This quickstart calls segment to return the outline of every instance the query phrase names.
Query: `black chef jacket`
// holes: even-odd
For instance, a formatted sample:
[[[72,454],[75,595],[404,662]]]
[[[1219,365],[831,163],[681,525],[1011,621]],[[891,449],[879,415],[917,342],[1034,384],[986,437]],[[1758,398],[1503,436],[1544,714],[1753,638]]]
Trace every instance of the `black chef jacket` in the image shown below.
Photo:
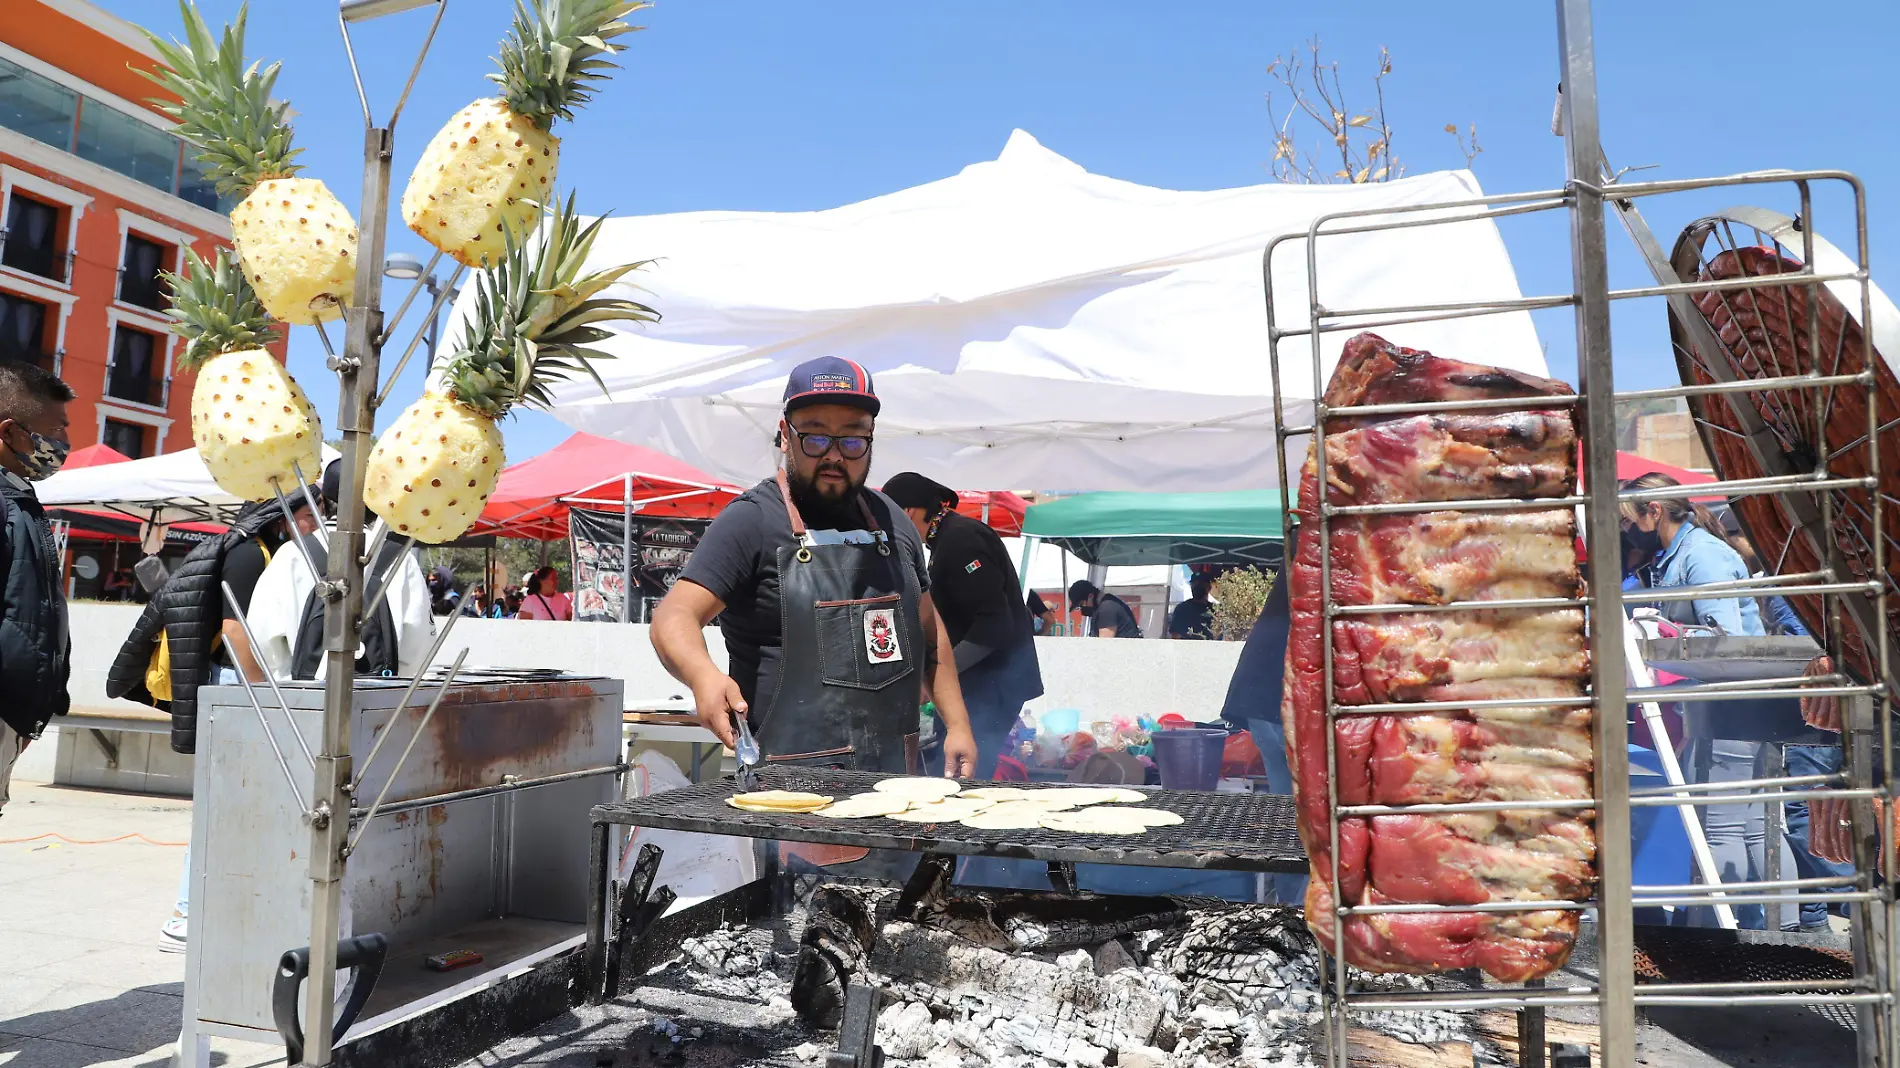
[[[959,678],[974,715],[976,703],[1014,704],[1008,713],[1012,722],[1022,704],[1042,694],[1043,688],[1033,642],[1033,627],[1024,595],[1002,539],[988,525],[951,510],[940,519],[928,544],[931,550],[929,589],[953,646],[971,642],[991,650],[978,661],[965,665],[965,654],[959,653]]]

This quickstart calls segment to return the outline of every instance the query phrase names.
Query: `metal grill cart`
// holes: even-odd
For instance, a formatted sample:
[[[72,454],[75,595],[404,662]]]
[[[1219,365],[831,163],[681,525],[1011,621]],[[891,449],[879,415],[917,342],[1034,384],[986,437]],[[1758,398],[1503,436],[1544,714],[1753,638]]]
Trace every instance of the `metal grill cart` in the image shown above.
[[[1074,895],[1076,863],[1255,872],[1304,872],[1307,864],[1295,827],[1291,799],[1272,795],[1157,790],[1143,805],[1180,814],[1181,825],[1153,828],[1138,836],[1070,834],[1037,829],[985,831],[954,824],[904,824],[883,820],[840,820],[806,814],[739,810],[727,804],[736,784],[730,779],[604,805],[593,809],[592,891],[588,901],[599,909],[608,901],[617,825],[827,845],[923,853],[895,913],[900,919],[936,880],[947,878],[956,856],[1000,857],[1046,861],[1053,888]],[[623,962],[647,957],[642,941],[673,899],[669,891],[652,887],[661,855],[654,846],[644,845],[610,917],[598,911],[588,917],[587,986],[590,1001],[618,994],[621,974],[635,974]],[[851,980],[837,1054],[827,1061],[836,1068],[871,1068],[880,1061],[872,1046],[879,994],[874,984]],[[885,775],[825,769],[797,769],[767,766],[758,773],[762,788],[811,792],[837,798],[868,790]]]
[[[621,682],[569,677],[514,679],[488,678],[458,682],[428,704],[405,702],[407,683],[395,680],[359,680],[348,727],[351,761],[366,774],[348,821],[352,837],[342,888],[341,938],[369,953],[355,971],[347,1005],[365,1033],[579,946],[587,911],[587,811],[613,796],[620,749]],[[275,768],[274,734],[313,735],[321,724],[323,690],[313,682],[283,685],[289,718],[270,702],[255,708],[240,687],[203,690],[192,833],[192,928],[187,950],[186,1049],[202,1034],[271,1042],[285,1029],[293,1047],[298,1025],[296,974],[271,979],[287,949],[305,945],[314,909],[306,866],[308,835],[299,805],[286,803],[284,779]],[[425,958],[459,949],[481,953],[481,964],[450,971],[429,970]]]
[[[1574,406],[1585,446],[1584,491],[1560,498],[1317,508],[1324,620],[1352,610],[1331,601],[1329,523],[1346,514],[1454,509],[1580,509],[1589,553],[1588,597],[1389,607],[1387,611],[1586,609],[1593,621],[1623,619],[1618,503],[1720,494],[1733,498],[1774,573],[1742,582],[1639,594],[1644,601],[1781,595],[1799,603],[1835,667],[1825,672],[1666,688],[1628,686],[1627,632],[1594,628],[1589,696],[1575,699],[1489,700],[1485,706],[1589,706],[1594,712],[1596,797],[1575,802],[1341,806],[1334,787],[1329,803],[1335,858],[1340,817],[1427,810],[1437,813],[1535,807],[1595,812],[1600,882],[1591,901],[1488,903],[1486,910],[1573,909],[1593,913],[1595,980],[1566,988],[1529,984],[1406,997],[1364,991],[1342,960],[1332,960],[1326,997],[1329,1065],[1346,1068],[1346,1021],[1355,1010],[1518,1009],[1534,1035],[1548,1006],[1590,1006],[1597,1013],[1603,1066],[1634,1065],[1637,1009],[1648,1006],[1714,1007],[1810,1005],[1852,1008],[1862,1068],[1900,1068],[1896,994],[1892,836],[1877,832],[1876,801],[1892,797],[1891,642],[1887,550],[1894,537],[1877,440],[1894,426],[1893,376],[1876,358],[1871,335],[1881,331],[1868,274],[1864,192],[1854,176],[1839,171],[1769,172],[1703,180],[1626,182],[1606,164],[1599,140],[1591,9],[1587,0],[1558,0],[1561,131],[1567,143],[1568,177],[1563,188],[1432,205],[1332,214],[1267,247],[1263,262],[1282,457],[1281,492],[1291,494],[1285,439],[1312,437],[1324,471],[1327,427],[1333,420],[1370,415]],[[1306,340],[1316,385],[1324,383],[1320,335],[1441,319],[1566,307],[1575,309],[1580,387],[1577,397],[1340,407],[1316,402],[1311,426],[1287,426],[1279,394],[1282,341]],[[1314,246],[1327,238],[1553,211],[1569,215],[1573,291],[1482,303],[1348,309],[1324,305]],[[1728,702],[1796,697],[1836,699],[1846,705],[1845,766],[1840,774],[1666,787],[1634,797],[1629,789],[1626,704],[1658,701]],[[1714,886],[1632,886],[1629,815],[1635,806],[1687,807],[1819,799],[1850,800],[1856,874],[1843,878],[1781,878]],[[1852,903],[1851,978],[1762,978],[1766,969],[1734,968],[1719,981],[1639,981],[1632,908],[1656,905],[1796,904],[1812,900]],[[1650,398],[1689,398],[1726,478],[1712,485],[1620,493],[1615,471],[1615,403]],[[1609,331],[1611,301],[1647,297],[1666,301],[1687,385],[1617,394]],[[1692,225],[1668,257],[1636,211],[1642,198],[1729,187],[1794,195],[1800,210],[1796,220],[1739,208]],[[1605,211],[1618,215],[1656,278],[1652,286],[1612,290],[1608,278]],[[1339,706],[1334,701],[1332,628],[1323,626],[1328,772],[1337,769],[1332,722],[1340,716],[1457,710],[1452,703]],[[1818,239],[1813,193],[1829,185],[1852,199],[1853,255],[1843,257]],[[1716,257],[1737,248],[1737,224],[1782,257],[1775,268],[1736,269]],[[1471,911],[1472,907],[1419,904],[1342,906],[1335,860],[1333,927],[1349,914]],[[1274,290],[1274,256],[1304,256],[1306,291],[1290,299]],[[1779,312],[1761,322],[1783,345],[1728,328],[1737,305]],[[1522,1064],[1544,1064],[1542,1043],[1526,1043]]]

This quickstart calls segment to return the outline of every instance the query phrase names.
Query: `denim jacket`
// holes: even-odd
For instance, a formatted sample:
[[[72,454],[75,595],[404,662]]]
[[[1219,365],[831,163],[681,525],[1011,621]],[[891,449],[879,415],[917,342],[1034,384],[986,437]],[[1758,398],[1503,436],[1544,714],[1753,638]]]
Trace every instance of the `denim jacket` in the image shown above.
[[[1746,579],[1749,573],[1739,554],[1721,538],[1685,521],[1670,544],[1658,557],[1654,568],[1656,588],[1672,588]],[[1765,634],[1757,604],[1752,597],[1661,602],[1657,606],[1664,617],[1676,623],[1720,627],[1723,633],[1734,635],[1761,636]]]

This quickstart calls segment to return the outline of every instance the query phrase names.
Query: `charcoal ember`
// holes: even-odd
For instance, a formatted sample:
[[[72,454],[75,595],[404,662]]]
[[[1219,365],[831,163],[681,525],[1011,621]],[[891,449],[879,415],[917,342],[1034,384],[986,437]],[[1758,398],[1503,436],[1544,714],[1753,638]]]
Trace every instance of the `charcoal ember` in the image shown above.
[[[876,1024],[876,1041],[888,1058],[899,1060],[919,1059],[937,1045],[932,1016],[928,1006],[920,1002],[888,1004],[879,1015]]]
[[[692,968],[714,977],[739,977],[756,975],[764,967],[766,951],[754,944],[747,929],[725,925],[700,937],[685,939],[678,950]]]

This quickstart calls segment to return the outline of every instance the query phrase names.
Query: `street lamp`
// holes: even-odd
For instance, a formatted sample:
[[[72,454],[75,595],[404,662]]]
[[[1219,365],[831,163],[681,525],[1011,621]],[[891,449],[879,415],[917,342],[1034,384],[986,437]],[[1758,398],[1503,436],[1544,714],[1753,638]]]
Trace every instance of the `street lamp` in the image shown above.
[[[395,253],[386,257],[383,269],[384,277],[401,281],[410,281],[423,277],[422,283],[431,300],[431,309],[435,308],[435,302],[442,292],[440,280],[432,272],[423,278],[424,265],[414,256],[404,253]],[[439,313],[432,312],[426,333],[426,343],[431,367],[434,360],[438,342]],[[451,290],[443,304],[452,304],[459,290]]]

